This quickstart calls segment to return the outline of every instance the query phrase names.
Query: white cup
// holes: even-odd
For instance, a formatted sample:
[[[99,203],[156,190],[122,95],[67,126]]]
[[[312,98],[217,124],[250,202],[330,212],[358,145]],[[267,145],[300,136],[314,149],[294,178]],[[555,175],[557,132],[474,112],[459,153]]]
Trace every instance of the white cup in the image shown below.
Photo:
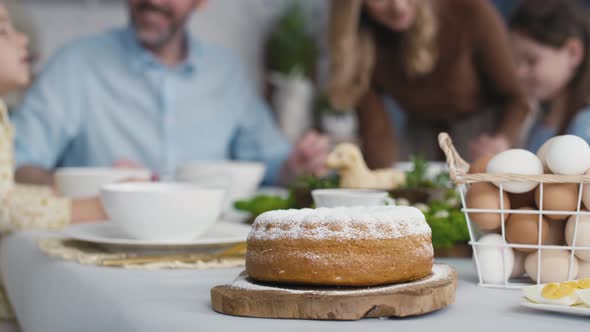
[[[316,207],[325,207],[329,208],[338,207],[367,206],[374,206],[395,205],[395,201],[389,197],[388,193],[384,191],[353,189],[320,189],[312,191],[312,196]]]

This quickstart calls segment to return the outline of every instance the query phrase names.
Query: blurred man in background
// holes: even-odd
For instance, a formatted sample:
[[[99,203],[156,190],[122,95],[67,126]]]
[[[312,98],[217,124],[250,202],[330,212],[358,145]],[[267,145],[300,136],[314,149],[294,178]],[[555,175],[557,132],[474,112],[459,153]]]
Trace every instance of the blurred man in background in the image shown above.
[[[82,39],[66,46],[48,64],[13,118],[18,133],[15,144],[17,180],[30,183],[53,184],[52,169],[62,166],[109,166],[122,163],[143,165],[162,175],[172,175],[177,166],[195,160],[239,159],[261,161],[267,165],[266,183],[284,182],[301,172],[320,174],[325,173],[324,162],[329,145],[326,138],[313,133],[306,135],[294,148],[289,145],[277,128],[267,108],[257,96],[238,59],[223,48],[194,39],[187,33],[186,26],[191,15],[205,6],[206,0],[128,0],[131,27],[112,30],[102,34]]]

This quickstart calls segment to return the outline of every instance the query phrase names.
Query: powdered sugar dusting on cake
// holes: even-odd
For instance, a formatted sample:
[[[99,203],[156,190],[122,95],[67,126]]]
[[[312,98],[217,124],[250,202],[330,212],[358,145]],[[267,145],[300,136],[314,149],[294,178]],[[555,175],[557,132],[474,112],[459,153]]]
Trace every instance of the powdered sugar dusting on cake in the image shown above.
[[[261,240],[292,239],[387,239],[398,238],[413,235],[431,235],[431,230],[425,220],[423,213],[414,207],[400,207],[384,206],[382,207],[352,207],[270,211],[261,215],[255,220],[249,239]]]

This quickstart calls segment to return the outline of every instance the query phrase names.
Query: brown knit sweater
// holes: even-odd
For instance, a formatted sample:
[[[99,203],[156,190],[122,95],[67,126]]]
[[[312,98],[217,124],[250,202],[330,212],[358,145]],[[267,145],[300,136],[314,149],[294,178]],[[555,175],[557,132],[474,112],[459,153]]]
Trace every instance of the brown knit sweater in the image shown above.
[[[435,121],[443,127],[450,124],[458,118],[490,106],[496,106],[502,113],[498,133],[506,135],[512,142],[516,142],[523,122],[527,116],[529,108],[526,98],[519,86],[509,48],[506,30],[501,19],[488,0],[434,0],[439,27],[436,42],[438,46],[438,55],[437,62],[432,72],[415,78],[410,77],[406,74],[398,47],[398,35],[382,27],[374,26],[374,35],[377,41],[377,57],[370,89],[357,107],[360,125],[360,133],[364,144],[365,156],[370,167],[389,167],[394,160],[396,147],[394,137],[393,126],[384,107],[382,95],[391,95],[404,111],[427,121]]]

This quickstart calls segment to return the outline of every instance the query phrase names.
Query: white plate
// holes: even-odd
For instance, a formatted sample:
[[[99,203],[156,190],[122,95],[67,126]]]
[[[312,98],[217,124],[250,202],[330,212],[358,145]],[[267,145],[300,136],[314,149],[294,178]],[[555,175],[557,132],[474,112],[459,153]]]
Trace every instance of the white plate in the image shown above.
[[[185,242],[174,242],[144,241],[130,238],[111,222],[97,222],[97,223],[73,225],[66,228],[60,233],[64,236],[75,240],[88,242],[105,245],[110,245],[132,247],[193,247],[206,246],[227,245],[245,242],[250,231],[251,227],[247,225],[225,222],[218,222],[209,230],[204,234],[194,240]]]
[[[553,305],[547,304],[540,304],[534,303],[525,298],[522,298],[521,305],[532,309],[553,312],[585,317],[590,317],[590,307],[580,306],[582,305],[574,306]]]

